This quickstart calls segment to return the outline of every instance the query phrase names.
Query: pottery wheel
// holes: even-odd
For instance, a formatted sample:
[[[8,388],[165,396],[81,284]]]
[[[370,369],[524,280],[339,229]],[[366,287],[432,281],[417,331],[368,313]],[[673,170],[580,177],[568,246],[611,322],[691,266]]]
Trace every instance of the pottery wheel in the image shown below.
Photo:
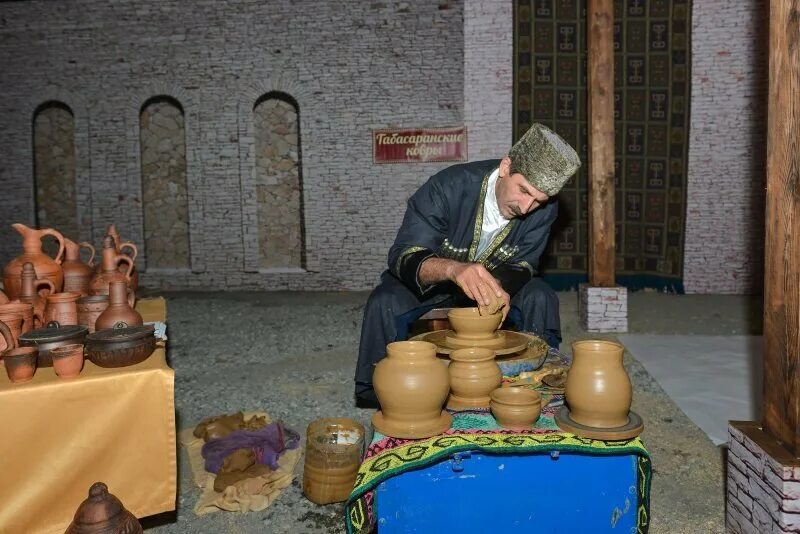
[[[498,356],[519,352],[527,348],[527,344],[533,337],[519,332],[505,330],[497,332],[504,334],[502,344],[495,346],[479,345],[494,350]],[[410,338],[414,341],[426,341],[432,343],[437,346],[437,352],[444,354],[450,354],[452,351],[477,345],[453,345],[448,341],[448,337],[456,336],[452,330],[438,330],[429,332]]]
[[[438,419],[423,424],[409,423],[400,424],[395,422],[390,419],[385,418],[382,411],[377,411],[372,418],[372,422],[374,429],[386,436],[404,439],[421,439],[430,437],[442,433],[450,428],[452,421],[452,417],[447,411],[443,411]]]
[[[572,420],[568,406],[563,406],[556,412],[555,419],[556,424],[563,430],[581,437],[606,441],[628,440],[640,435],[644,427],[642,419],[639,415],[632,411],[629,412],[628,424],[614,428],[600,428],[587,426],[576,422]]]

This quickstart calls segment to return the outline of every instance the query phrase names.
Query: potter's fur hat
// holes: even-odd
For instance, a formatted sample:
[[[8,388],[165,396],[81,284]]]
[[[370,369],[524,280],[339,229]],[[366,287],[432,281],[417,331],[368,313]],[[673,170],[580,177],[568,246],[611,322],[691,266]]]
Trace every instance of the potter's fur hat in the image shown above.
[[[511,161],[511,174],[521,173],[534,187],[552,197],[559,192],[569,178],[579,169],[581,162],[575,150],[557,134],[541,124],[534,123],[529,129],[512,147],[508,155]]]

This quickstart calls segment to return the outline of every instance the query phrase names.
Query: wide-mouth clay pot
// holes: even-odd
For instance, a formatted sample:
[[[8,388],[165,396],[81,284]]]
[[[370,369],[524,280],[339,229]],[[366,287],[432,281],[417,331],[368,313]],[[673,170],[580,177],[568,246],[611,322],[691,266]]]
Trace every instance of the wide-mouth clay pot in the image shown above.
[[[491,411],[498,423],[504,428],[530,428],[539,418],[541,411],[541,397],[539,393],[533,390],[521,387],[496,388],[491,394],[491,401],[490,405]]]
[[[570,411],[570,419],[582,425],[595,428],[618,428],[627,425],[629,421],[629,412],[632,400],[632,388],[630,380],[622,362],[624,346],[613,341],[597,340],[583,340],[572,343],[573,362],[568,372],[565,389],[565,399]]]
[[[34,376],[37,365],[37,355],[38,349],[35,347],[22,347],[5,351],[2,355],[7,374],[10,380],[15,383],[27,382]]]
[[[448,408],[457,410],[461,409],[482,407],[487,408],[490,403],[490,393],[501,385],[502,373],[494,359],[496,355],[492,349],[473,347],[453,351],[450,355],[451,362],[448,368],[451,392],[448,402]]]
[[[61,378],[73,378],[79,375],[83,366],[84,360],[84,346],[81,344],[71,344],[53,348],[50,352],[54,369],[57,375]]]
[[[488,339],[494,337],[496,332],[502,321],[502,313],[499,312],[491,315],[480,315],[479,310],[476,306],[471,308],[457,308],[453,309],[448,312],[448,318],[449,322],[456,334],[456,337],[463,339]]]

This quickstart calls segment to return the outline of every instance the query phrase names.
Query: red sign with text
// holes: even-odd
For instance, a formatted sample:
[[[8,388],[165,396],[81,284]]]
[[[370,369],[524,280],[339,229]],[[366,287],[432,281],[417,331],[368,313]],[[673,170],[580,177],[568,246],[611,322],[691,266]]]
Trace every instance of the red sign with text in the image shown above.
[[[373,163],[449,162],[467,161],[467,133],[465,127],[420,129],[408,130],[386,129],[373,131]]]

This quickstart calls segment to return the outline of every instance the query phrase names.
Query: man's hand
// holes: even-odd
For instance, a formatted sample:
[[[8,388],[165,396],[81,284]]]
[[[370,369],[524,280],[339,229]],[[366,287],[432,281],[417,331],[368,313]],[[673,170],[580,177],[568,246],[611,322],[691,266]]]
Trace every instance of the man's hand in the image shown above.
[[[481,306],[487,306],[492,303],[494,297],[501,299],[504,303],[503,311],[503,321],[506,318],[510,303],[510,298],[507,292],[504,291],[498,280],[493,277],[483,265],[476,263],[457,263],[451,267],[450,279],[460,287],[468,297],[474,300]]]

